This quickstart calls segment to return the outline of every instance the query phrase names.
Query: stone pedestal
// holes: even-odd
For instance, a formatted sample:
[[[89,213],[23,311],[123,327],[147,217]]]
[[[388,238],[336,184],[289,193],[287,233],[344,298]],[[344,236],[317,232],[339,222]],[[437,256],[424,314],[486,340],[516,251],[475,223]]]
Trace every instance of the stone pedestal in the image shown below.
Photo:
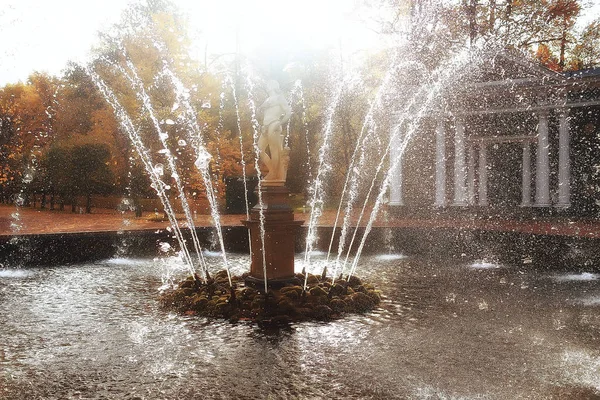
[[[262,194],[265,236],[264,243],[267,282],[269,286],[277,286],[292,281],[294,277],[295,240],[297,232],[303,221],[294,221],[294,213],[288,202],[289,193],[288,189],[281,185],[271,186],[262,182]],[[263,251],[261,236],[260,219],[261,205],[257,204],[251,211],[249,220],[242,221],[245,226],[249,228],[252,252],[250,273],[245,282],[252,284],[264,286]]]

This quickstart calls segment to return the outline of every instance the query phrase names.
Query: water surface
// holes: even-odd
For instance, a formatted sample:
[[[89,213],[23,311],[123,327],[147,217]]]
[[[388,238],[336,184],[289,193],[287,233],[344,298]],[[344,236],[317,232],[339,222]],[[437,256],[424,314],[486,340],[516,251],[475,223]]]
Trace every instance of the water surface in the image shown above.
[[[508,266],[484,262],[434,261],[406,256],[364,256],[359,274],[377,284],[387,296],[381,308],[370,314],[353,316],[328,323],[303,323],[275,330],[244,323],[235,324],[179,315],[161,309],[156,300],[166,272],[177,278],[186,272],[177,260],[117,259],[91,264],[35,269],[11,269],[9,265],[0,270],[0,398],[13,399],[260,399],[308,399],[331,398],[362,399],[566,399],[600,398],[600,282],[591,271],[541,272],[532,264]],[[249,265],[245,256],[232,256],[233,270],[242,271]],[[221,257],[208,257],[216,269]]]

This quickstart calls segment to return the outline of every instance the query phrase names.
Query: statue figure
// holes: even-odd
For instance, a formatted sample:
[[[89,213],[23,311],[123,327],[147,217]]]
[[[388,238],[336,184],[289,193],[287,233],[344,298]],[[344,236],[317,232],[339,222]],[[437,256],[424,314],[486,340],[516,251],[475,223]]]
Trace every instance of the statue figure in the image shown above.
[[[269,171],[262,181],[268,181],[277,182],[281,184],[285,183],[289,161],[289,148],[283,146],[283,125],[291,118],[291,109],[281,91],[278,82],[271,80],[267,84],[268,97],[263,104],[259,107],[259,112],[263,111],[263,124],[261,128],[261,134],[258,141],[258,145],[260,152],[260,158]]]

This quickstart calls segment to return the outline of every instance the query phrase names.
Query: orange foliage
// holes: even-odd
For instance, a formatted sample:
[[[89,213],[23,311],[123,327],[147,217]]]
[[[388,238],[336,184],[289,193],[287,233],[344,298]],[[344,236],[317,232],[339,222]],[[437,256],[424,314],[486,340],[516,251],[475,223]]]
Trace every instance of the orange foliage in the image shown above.
[[[539,60],[541,64],[554,71],[560,71],[561,69],[558,59],[553,55],[548,46],[544,44],[539,44],[535,57]]]

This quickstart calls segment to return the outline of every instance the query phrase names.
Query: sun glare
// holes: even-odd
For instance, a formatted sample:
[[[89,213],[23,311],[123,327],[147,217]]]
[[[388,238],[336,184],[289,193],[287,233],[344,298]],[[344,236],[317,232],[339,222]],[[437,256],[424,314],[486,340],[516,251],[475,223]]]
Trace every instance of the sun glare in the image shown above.
[[[303,1],[249,0],[196,1],[172,0],[187,19],[194,58],[207,62],[223,55],[236,53],[248,58],[259,65],[269,63],[274,59],[292,61],[333,49],[347,56],[378,45],[375,31],[367,27],[371,17],[360,3],[354,0],[307,0]],[[33,70],[59,74],[68,61],[84,61],[98,39],[97,32],[108,29],[122,18],[121,14],[129,4],[144,0],[106,0],[102,2],[82,2],[75,0],[58,0],[51,2],[36,0],[8,0],[0,13],[0,31],[6,39],[0,45],[0,84],[25,80]]]
[[[108,28],[119,20],[120,14],[131,1],[113,0],[106,0],[102,2],[83,2],[76,0],[41,1],[37,0],[5,0],[0,11],[0,32],[3,38],[0,48],[0,84],[25,80],[32,71],[42,71],[54,74],[59,74],[68,61],[83,61],[97,39],[97,32]]]
[[[226,0],[219,2],[208,2],[192,3],[183,1],[179,4],[189,20],[191,37],[194,43],[194,51],[197,57],[202,58],[238,52],[256,62],[266,62],[268,58],[300,58],[304,55],[334,48],[348,53],[355,52],[361,48],[370,47],[376,42],[374,32],[366,28],[364,21],[357,20],[356,5],[354,1],[343,0],[321,1],[316,0],[294,1],[258,0],[254,1]]]

